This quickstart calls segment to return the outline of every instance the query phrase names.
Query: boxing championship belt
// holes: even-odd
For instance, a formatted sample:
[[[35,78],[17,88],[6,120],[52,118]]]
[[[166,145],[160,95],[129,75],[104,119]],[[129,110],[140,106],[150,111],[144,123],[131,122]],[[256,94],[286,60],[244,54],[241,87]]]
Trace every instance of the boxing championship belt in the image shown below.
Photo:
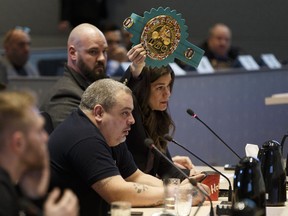
[[[201,59],[204,54],[204,51],[187,40],[189,34],[187,33],[188,28],[185,24],[185,20],[181,18],[181,14],[177,14],[176,10],[170,10],[170,7],[165,8],[159,7],[158,9],[152,8],[150,12],[144,11],[144,18],[134,13],[132,13],[130,17],[126,18],[123,23],[124,28],[133,35],[131,42],[135,45],[141,43],[147,52],[146,65],[153,67],[159,67],[164,66],[171,62],[176,58],[187,64],[197,68]]]

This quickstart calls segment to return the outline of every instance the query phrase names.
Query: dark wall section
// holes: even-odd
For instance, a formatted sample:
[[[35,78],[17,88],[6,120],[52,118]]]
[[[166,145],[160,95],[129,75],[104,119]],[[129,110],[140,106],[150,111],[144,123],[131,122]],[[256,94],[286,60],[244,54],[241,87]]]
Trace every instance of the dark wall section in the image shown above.
[[[284,0],[273,1],[271,0],[255,0],[251,1],[247,0],[238,1],[220,0],[196,0],[192,1],[184,0],[141,0],[137,1],[133,0],[107,0],[109,4],[110,19],[115,21],[119,24],[133,12],[141,14],[146,10],[150,11],[152,7],[156,8],[160,6],[176,9],[185,18],[189,31],[190,36],[189,40],[193,43],[199,44],[206,36],[208,28],[216,22],[223,22],[229,25],[233,32],[234,44],[241,47],[247,52],[257,57],[259,54],[270,52],[275,54],[280,60],[288,60],[288,30],[287,26],[288,14],[286,11],[288,7],[288,1]],[[0,15],[1,24],[0,29],[0,36],[8,29],[17,25],[28,26],[32,28],[33,46],[65,46],[67,34],[58,32],[57,25],[59,14],[59,0],[52,0],[46,1],[32,0],[26,1],[16,0],[12,1],[8,0],[1,0]]]
[[[233,43],[238,46],[242,47],[246,51],[251,54],[257,56],[261,53],[270,52],[275,53],[276,57],[283,59],[288,59],[288,30],[287,26],[288,14],[285,9],[288,8],[288,1],[282,0],[275,1],[269,0],[256,0],[252,1],[246,0],[240,1],[218,0],[196,0],[192,1],[182,0],[151,0],[143,1],[121,0],[110,0],[110,2],[117,2],[115,7],[111,8],[113,17],[120,22],[133,12],[140,14],[146,10],[150,11],[151,7],[168,6],[178,11],[185,19],[189,29],[190,41],[197,44],[201,42],[206,36],[210,26],[217,22],[223,22],[230,26],[233,32]]]
[[[268,71],[263,70],[252,72],[243,71],[238,73],[230,73],[196,76],[177,77],[174,88],[170,104],[170,111],[175,121],[176,127],[175,139],[180,142],[196,154],[212,164],[223,165],[226,163],[238,163],[239,159],[232,153],[207,129],[199,122],[186,113],[187,108],[190,108],[208,125],[229,145],[242,157],[245,155],[245,147],[247,143],[262,145],[266,140],[274,139],[280,142],[283,136],[288,130],[288,104],[265,106],[265,98],[277,93],[288,92],[288,75],[287,70]],[[187,154],[171,143],[171,149],[174,154]],[[287,148],[284,148],[286,157]]]

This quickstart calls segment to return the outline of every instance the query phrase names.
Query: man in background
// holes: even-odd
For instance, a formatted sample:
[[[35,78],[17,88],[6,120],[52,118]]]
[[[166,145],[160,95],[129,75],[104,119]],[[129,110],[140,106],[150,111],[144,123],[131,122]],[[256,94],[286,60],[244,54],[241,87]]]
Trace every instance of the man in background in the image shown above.
[[[108,76],[119,76],[119,77],[123,75],[125,71],[122,67],[121,64],[123,62],[129,62],[129,60],[127,56],[127,52],[128,52],[124,45],[124,39],[122,30],[118,25],[111,23],[105,23],[101,28],[102,31],[107,41],[108,45],[108,50],[107,55],[108,59],[107,66],[107,70],[106,72]]]
[[[47,94],[42,105],[41,105],[40,110],[49,113],[52,119],[54,129],[74,110],[77,109],[80,103],[83,92],[90,84],[97,80],[107,77],[106,72],[107,62],[108,44],[103,33],[96,27],[88,23],[84,23],[77,26],[72,30],[68,38],[67,47],[67,51],[68,55],[67,64],[64,69],[64,74]],[[129,69],[136,78],[141,72],[146,53],[143,47],[134,47],[130,52],[132,62]],[[136,64],[139,62],[143,62],[140,64]]]
[[[229,68],[233,67],[236,59],[239,54],[239,49],[235,47],[231,46],[232,38],[232,34],[230,29],[227,25],[220,23],[218,23],[211,27],[209,31],[208,37],[206,41],[200,46],[205,52],[205,54],[204,54],[209,60],[211,64],[214,69],[222,69]]]
[[[30,29],[26,27],[15,27],[7,32],[4,37],[3,42],[4,52],[0,59],[0,72],[5,75],[8,79],[13,76],[39,76],[39,72],[33,65],[29,63],[30,52],[31,48],[31,39],[29,33]]]

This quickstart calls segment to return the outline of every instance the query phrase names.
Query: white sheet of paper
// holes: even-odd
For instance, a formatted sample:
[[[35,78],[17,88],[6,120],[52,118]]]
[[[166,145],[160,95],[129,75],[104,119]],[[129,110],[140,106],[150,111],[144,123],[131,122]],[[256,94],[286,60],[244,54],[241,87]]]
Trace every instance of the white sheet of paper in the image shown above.
[[[258,155],[259,149],[258,145],[254,144],[248,144],[250,143],[246,144],[245,149],[246,156],[249,157],[258,158]]]

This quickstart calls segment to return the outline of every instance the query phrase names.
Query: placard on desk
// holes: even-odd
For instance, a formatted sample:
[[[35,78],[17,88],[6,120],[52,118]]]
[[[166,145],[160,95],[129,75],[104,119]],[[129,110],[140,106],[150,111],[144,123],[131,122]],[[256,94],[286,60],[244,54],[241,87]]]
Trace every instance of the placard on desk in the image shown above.
[[[210,62],[206,56],[203,56],[197,68],[197,72],[200,74],[214,73],[214,69],[210,63]]]
[[[251,55],[241,55],[239,56],[238,56],[237,60],[238,60],[241,66],[247,70],[259,70],[260,68],[260,66],[259,66]]]
[[[281,64],[280,63],[277,59],[274,54],[266,53],[268,54],[263,54],[261,55],[261,59],[265,65],[269,67],[271,69],[277,69],[281,68]]]

